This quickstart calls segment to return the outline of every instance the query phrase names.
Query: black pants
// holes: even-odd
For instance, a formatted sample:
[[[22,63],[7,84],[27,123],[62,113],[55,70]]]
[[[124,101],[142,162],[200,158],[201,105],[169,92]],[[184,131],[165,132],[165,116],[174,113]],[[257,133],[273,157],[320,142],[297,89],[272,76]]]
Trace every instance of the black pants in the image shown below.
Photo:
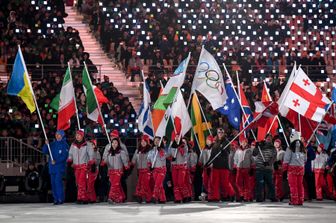
[[[275,199],[275,187],[273,181],[273,171],[270,169],[263,169],[259,168],[261,169],[256,169],[256,197],[257,201],[263,201],[264,185],[265,183],[266,185],[268,190],[268,194],[270,199]]]
[[[307,186],[308,192],[308,199],[311,200],[315,198],[316,197],[315,192],[315,180],[314,173],[310,172],[305,172],[304,176],[304,180]]]

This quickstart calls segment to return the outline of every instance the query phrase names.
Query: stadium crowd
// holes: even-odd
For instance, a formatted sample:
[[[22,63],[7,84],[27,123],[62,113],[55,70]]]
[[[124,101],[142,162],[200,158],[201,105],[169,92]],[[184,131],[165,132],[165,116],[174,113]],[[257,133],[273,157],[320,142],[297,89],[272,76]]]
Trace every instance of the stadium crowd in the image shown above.
[[[69,62],[73,77],[81,125],[85,127],[87,132],[96,133],[102,133],[97,125],[86,118],[85,96],[81,83],[81,73],[85,62],[96,86],[101,89],[104,95],[109,99],[108,103],[103,105],[102,110],[108,128],[129,129],[129,124],[135,124],[135,112],[128,98],[124,97],[106,76],[101,81],[97,75],[97,68],[90,59],[90,55],[85,50],[77,30],[71,27],[64,28],[64,17],[66,16],[63,1],[20,1],[6,0],[1,2],[0,11],[0,45],[1,65],[8,76],[11,72],[17,50],[17,45],[20,45],[28,69],[32,74],[33,86],[48,136],[52,137],[56,131],[57,121],[57,111],[53,110],[50,105],[53,99],[61,91],[63,77]],[[1,113],[1,137],[12,136],[26,140],[31,145],[41,149],[42,143],[41,139],[42,131],[36,113],[31,114],[20,99],[6,95],[6,84],[2,80],[0,85],[1,91],[0,107]],[[75,131],[75,123],[69,132]]]
[[[295,168],[299,169],[299,176],[305,179],[307,199],[322,199],[321,185],[327,181],[326,197],[335,198],[332,172],[328,172],[334,164],[334,144],[316,147],[314,141],[304,149],[300,139],[295,138],[285,154],[277,155],[285,150],[283,135],[274,139],[269,135],[259,144],[265,152],[265,158],[253,140],[236,142],[211,165],[206,165],[219,151],[223,143],[238,133],[231,128],[225,118],[215,111],[201,97],[201,103],[217,137],[208,139],[208,158],[198,159],[203,156],[188,139],[176,140],[171,148],[155,138],[153,144],[147,137],[142,137],[136,152],[131,154],[120,141],[121,129],[128,129],[124,132],[133,135],[136,121],[136,113],[129,101],[113,85],[107,77],[102,80],[95,80],[95,84],[110,101],[101,108],[112,142],[100,154],[91,141],[99,126],[85,118],[85,99],[80,78],[83,60],[88,63],[91,75],[97,72],[83,46],[77,31],[70,27],[63,29],[65,13],[62,1],[26,1],[17,5],[17,1],[7,0],[1,4],[0,18],[1,50],[1,64],[13,64],[18,44],[20,44],[27,64],[33,64],[33,86],[49,138],[57,133],[55,147],[68,152],[64,137],[71,137],[76,134],[67,156],[58,156],[63,165],[60,171],[50,168],[54,193],[55,204],[63,203],[64,196],[56,191],[59,173],[64,173],[66,158],[69,171],[74,170],[77,187],[78,203],[96,202],[94,184],[101,171],[110,178],[110,193],[99,191],[103,198],[118,203],[125,201],[124,186],[125,180],[132,166],[138,166],[139,178],[136,197],[139,202],[166,202],[166,196],[177,203],[188,202],[192,199],[206,198],[200,192],[207,193],[209,201],[229,200],[262,201],[263,186],[259,183],[265,178],[271,201],[278,201],[286,196],[279,190],[279,180],[288,177],[293,184]],[[158,96],[162,85],[166,83],[166,75],[171,73],[188,53],[192,54],[183,88],[184,96],[188,97],[202,44],[214,55],[219,63],[227,63],[230,74],[239,70],[246,95],[253,110],[254,102],[259,100],[263,83],[254,81],[254,76],[259,80],[270,77],[269,87],[272,98],[276,101],[282,92],[285,82],[277,77],[282,74],[278,66],[287,66],[284,73],[289,73],[294,61],[304,66],[313,66],[314,73],[307,67],[311,78],[326,80],[327,66],[334,65],[335,25],[334,2],[321,1],[317,4],[305,2],[303,7],[297,7],[302,1],[257,1],[249,4],[244,1],[190,1],[135,1],[131,0],[115,1],[81,1],[78,7],[89,19],[92,30],[99,38],[106,51],[110,52],[133,82],[142,69],[148,69],[146,81],[150,87],[152,103]],[[30,114],[21,100],[5,94],[5,83],[0,84],[1,137],[14,136],[18,138],[27,138],[28,143],[38,148],[43,146],[41,131],[36,114]],[[72,68],[75,90],[81,125],[85,127],[85,132],[69,129],[67,133],[56,131],[56,112],[49,106],[60,89],[68,60]],[[301,205],[303,201],[302,188],[290,189],[292,204]],[[327,152],[332,159],[319,160],[313,176],[311,161]],[[39,78],[39,65],[58,64],[49,68]],[[284,121],[284,130],[289,137],[293,125]],[[310,185],[316,185],[316,196]],[[256,182],[256,197],[252,185]],[[49,154],[45,145],[42,152]],[[243,155],[248,151],[249,161]],[[304,178],[302,168],[307,168]],[[104,181],[103,187],[107,188],[108,182]],[[276,181],[273,185],[273,169]],[[320,180],[322,171],[324,181]],[[303,38],[301,42],[294,38]],[[324,17],[315,16],[323,13]],[[246,183],[242,178],[249,179]],[[294,162],[288,156],[293,156]],[[221,182],[221,176],[226,182]]]

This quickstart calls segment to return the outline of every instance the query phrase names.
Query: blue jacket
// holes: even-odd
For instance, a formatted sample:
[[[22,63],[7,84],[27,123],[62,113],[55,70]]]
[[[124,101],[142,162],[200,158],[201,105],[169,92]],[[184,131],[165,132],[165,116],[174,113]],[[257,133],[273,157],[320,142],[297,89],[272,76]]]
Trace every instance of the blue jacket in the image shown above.
[[[53,158],[56,162],[55,165],[52,165],[51,159],[49,159],[49,172],[52,173],[64,172],[65,170],[67,157],[68,157],[69,146],[66,141],[64,137],[61,141],[55,141],[51,143],[50,142],[50,147]],[[49,153],[47,145],[45,144],[42,149],[43,154],[48,154],[49,156]]]
[[[312,163],[311,161],[315,160],[316,156],[316,154],[314,149],[310,144],[307,148],[307,160],[305,166],[305,173],[312,173],[312,167],[311,163]]]

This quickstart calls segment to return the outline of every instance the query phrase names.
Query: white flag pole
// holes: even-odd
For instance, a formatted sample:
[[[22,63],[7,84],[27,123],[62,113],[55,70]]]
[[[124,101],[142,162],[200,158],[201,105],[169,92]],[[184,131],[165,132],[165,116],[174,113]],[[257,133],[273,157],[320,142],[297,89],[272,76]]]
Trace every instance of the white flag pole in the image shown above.
[[[46,134],[44,124],[42,120],[38,105],[34,92],[32,86],[28,73],[26,66],[21,50],[20,45],[18,45],[18,50],[20,57],[23,62],[23,66],[24,66],[25,73],[27,80],[30,90],[32,93],[34,101],[36,108],[37,113],[40,121],[43,133],[46,141],[48,141],[47,145],[49,152],[50,157],[52,161],[54,160],[51,152],[51,148],[50,147],[48,138]]]
[[[284,130],[283,126],[281,122],[278,113],[273,119],[272,123],[270,127],[267,132],[267,134],[271,131],[271,127],[272,128],[276,118],[279,124],[281,129],[282,129],[282,133],[286,143],[287,147],[289,147],[289,144],[286,136]],[[266,90],[267,95],[270,100],[273,101],[271,98],[270,94],[269,94],[267,86],[265,80],[262,82],[264,82],[264,86]]]
[[[103,124],[103,127],[105,131],[105,133],[107,137],[109,144],[111,144],[111,141],[107,131],[106,126],[104,121],[104,117],[102,115],[99,103],[96,96],[93,88],[92,83],[89,72],[88,71],[87,67],[85,62],[82,63],[84,63],[84,67],[88,76],[88,78],[90,83],[91,89],[92,87],[94,97],[97,104],[97,108],[99,112],[100,117],[101,116]]]
[[[74,89],[72,76],[69,62],[68,61],[68,66],[70,78],[73,88],[73,94],[76,113],[76,116],[78,128],[79,131],[81,129],[80,125],[80,121],[79,118],[77,105],[76,100],[75,91]]]

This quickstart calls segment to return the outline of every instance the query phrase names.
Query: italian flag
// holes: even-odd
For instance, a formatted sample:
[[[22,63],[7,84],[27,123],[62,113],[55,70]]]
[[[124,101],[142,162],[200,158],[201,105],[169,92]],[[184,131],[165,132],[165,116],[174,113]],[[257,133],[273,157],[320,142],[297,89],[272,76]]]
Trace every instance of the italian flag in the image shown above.
[[[65,130],[69,128],[70,128],[70,120],[73,115],[75,115],[76,111],[75,99],[74,90],[72,79],[70,71],[70,70],[69,66],[66,71],[66,73],[64,77],[63,82],[62,88],[59,96],[58,107],[58,114],[57,129],[60,130],[60,129]]]
[[[89,74],[85,66],[82,72],[82,80],[85,96],[86,94],[86,104],[87,118],[98,123],[103,126],[104,126],[102,117],[100,112],[100,108],[98,106],[97,99],[95,93],[94,88],[91,81]]]

